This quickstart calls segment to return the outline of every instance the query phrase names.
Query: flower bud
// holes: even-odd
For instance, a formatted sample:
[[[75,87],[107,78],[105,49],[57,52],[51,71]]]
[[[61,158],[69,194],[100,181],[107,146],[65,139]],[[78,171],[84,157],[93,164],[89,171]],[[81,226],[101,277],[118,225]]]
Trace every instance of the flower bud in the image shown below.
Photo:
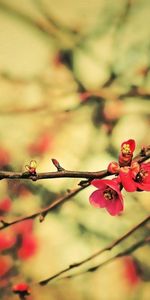
[[[29,295],[30,293],[29,287],[28,284],[24,283],[19,283],[17,284],[12,287],[12,291],[17,294],[23,295],[26,296],[24,295]]]
[[[108,166],[107,171],[112,174],[118,173],[120,168],[118,163],[116,162],[111,162]]]

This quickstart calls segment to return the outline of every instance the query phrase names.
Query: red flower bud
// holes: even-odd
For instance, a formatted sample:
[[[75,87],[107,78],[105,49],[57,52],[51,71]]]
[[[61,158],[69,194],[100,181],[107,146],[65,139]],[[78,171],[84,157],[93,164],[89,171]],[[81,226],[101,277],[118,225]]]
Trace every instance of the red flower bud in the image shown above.
[[[112,174],[118,173],[120,168],[118,163],[116,162],[111,162],[108,166],[107,171],[108,169],[108,173],[109,172]]]
[[[129,139],[131,140],[126,141],[121,144],[121,152],[119,156],[119,165],[122,167],[126,166],[130,166],[132,159],[133,153],[135,149],[135,141],[133,139]]]
[[[20,283],[18,284],[17,284],[12,287],[12,291],[17,294],[23,295],[26,296],[24,295],[29,295],[30,294],[30,290],[28,284],[24,283]]]

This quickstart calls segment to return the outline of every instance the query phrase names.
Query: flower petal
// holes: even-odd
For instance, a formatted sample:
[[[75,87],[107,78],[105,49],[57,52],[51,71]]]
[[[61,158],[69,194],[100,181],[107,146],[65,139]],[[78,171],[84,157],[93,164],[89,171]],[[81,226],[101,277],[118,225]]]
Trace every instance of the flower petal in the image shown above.
[[[107,202],[107,206],[106,208],[109,213],[113,216],[118,215],[122,210],[123,212],[123,204],[121,200],[120,199],[119,197],[118,199],[112,200],[114,201],[109,201]]]
[[[106,200],[103,195],[103,192],[99,190],[97,190],[93,192],[90,196],[89,200],[90,202],[93,206],[102,208],[106,207]]]
[[[95,179],[93,180],[92,180],[91,184],[98,188],[102,190],[103,188],[103,191],[106,187],[106,183],[104,182],[107,180]]]
[[[150,183],[146,184],[148,183],[143,184],[145,183],[136,183],[137,188],[141,189],[139,190],[150,191]]]
[[[132,154],[135,149],[136,143],[135,145],[135,140],[131,139],[130,139],[126,141],[121,144],[121,148],[123,148],[123,146],[127,144],[128,145],[129,145],[131,152],[132,152]]]
[[[136,191],[136,185],[132,178],[132,173],[130,169],[131,168],[125,167],[121,168],[120,169],[120,173],[119,173],[121,180],[122,183],[124,188],[125,188],[125,190],[129,192],[133,192]]]

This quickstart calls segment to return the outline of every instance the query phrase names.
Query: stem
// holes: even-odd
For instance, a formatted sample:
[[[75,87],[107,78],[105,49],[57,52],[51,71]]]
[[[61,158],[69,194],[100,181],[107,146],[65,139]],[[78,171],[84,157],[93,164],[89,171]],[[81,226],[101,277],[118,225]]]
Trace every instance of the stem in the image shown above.
[[[35,217],[40,216],[40,221],[44,221],[43,220],[46,214],[57,206],[64,203],[65,202],[77,194],[84,189],[90,185],[90,183],[87,183],[87,184],[78,188],[72,190],[66,195],[57,199],[48,206],[46,208],[42,209],[37,212],[27,216],[19,218],[20,219],[15,219],[14,221],[10,222],[6,222],[2,220],[1,221],[2,227],[1,225],[0,230],[2,230],[13,225],[21,222],[27,220],[37,218]]]
[[[96,172],[76,171],[62,170],[62,171],[38,173],[34,174],[32,174],[28,172],[22,172],[24,173],[18,172],[10,172],[0,171],[0,177],[1,181],[3,179],[29,179],[35,181],[42,179],[63,178],[65,177],[70,178],[84,178],[89,179],[100,178],[111,175],[111,174],[108,173],[107,170],[100,171]]]
[[[144,239],[134,244],[130,247],[126,249],[126,250],[119,253],[103,262],[98,264],[83,271],[70,275],[59,278],[58,280],[74,278],[75,277],[89,272],[93,272],[96,271],[102,267],[115,260],[121,257],[122,257],[126,256],[130,254],[136,250],[140,247],[141,247],[150,242],[150,239],[148,238],[144,238]]]
[[[90,256],[85,259],[80,261],[76,263],[74,263],[70,265],[66,268],[53,275],[46,279],[39,282],[40,285],[45,285],[49,282],[58,277],[64,273],[66,273],[66,272],[76,268],[90,261],[96,257],[100,255],[105,252],[110,251],[114,248],[124,240],[130,236],[130,235],[141,227],[145,225],[150,219],[150,215],[148,215],[145,219],[138,224],[133,227],[133,228],[116,240],[114,241],[110,244],[104,248],[99,250]]]

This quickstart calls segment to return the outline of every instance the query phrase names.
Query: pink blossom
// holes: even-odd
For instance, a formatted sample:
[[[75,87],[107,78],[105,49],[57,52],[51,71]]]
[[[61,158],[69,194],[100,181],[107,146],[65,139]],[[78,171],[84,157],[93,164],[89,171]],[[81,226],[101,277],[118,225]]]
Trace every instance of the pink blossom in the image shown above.
[[[10,232],[4,233],[6,232],[1,232],[0,235],[0,249],[1,251],[11,248],[15,245],[16,241],[16,238],[14,234]]]
[[[131,163],[133,155],[133,153],[135,149],[135,141],[132,139],[130,139],[126,141],[121,144],[121,152],[119,156],[119,165],[122,166],[129,166]]]
[[[140,281],[140,278],[137,271],[137,267],[135,262],[131,256],[126,256],[126,258],[125,256],[123,260],[124,266],[124,275],[127,282],[130,287],[134,287],[138,285]]]
[[[50,150],[51,146],[52,148],[53,139],[51,135],[50,135],[46,132],[44,133],[35,140],[29,145],[28,150],[31,155],[38,155],[43,154]]]
[[[134,178],[136,185],[136,187],[141,190],[148,191],[150,191],[150,163],[144,163],[140,165],[140,169],[138,173],[136,175],[135,180]]]
[[[11,269],[12,265],[12,260],[10,256],[6,255],[4,256],[0,256],[0,276],[3,276]]]
[[[0,213],[4,213],[10,211],[12,203],[10,198],[8,197],[4,198],[0,201]]]
[[[36,253],[38,245],[37,246],[37,241],[34,235],[30,233],[31,234],[28,234],[24,236],[23,237],[22,244],[19,250],[18,251],[18,255],[20,259],[24,260],[28,259]]]
[[[94,180],[90,183],[96,187],[97,187],[97,190],[93,192],[90,196],[90,202],[93,206],[102,208],[106,208],[107,211],[113,216],[118,215],[122,210],[123,212],[123,200],[120,189],[120,186],[117,179],[107,180],[100,180],[96,179],[98,180]]]
[[[126,191],[131,192],[138,190],[150,191],[150,163],[143,163],[140,165],[136,162],[135,162],[131,164],[131,167],[124,167],[120,168],[120,172],[119,173],[122,184]]]

